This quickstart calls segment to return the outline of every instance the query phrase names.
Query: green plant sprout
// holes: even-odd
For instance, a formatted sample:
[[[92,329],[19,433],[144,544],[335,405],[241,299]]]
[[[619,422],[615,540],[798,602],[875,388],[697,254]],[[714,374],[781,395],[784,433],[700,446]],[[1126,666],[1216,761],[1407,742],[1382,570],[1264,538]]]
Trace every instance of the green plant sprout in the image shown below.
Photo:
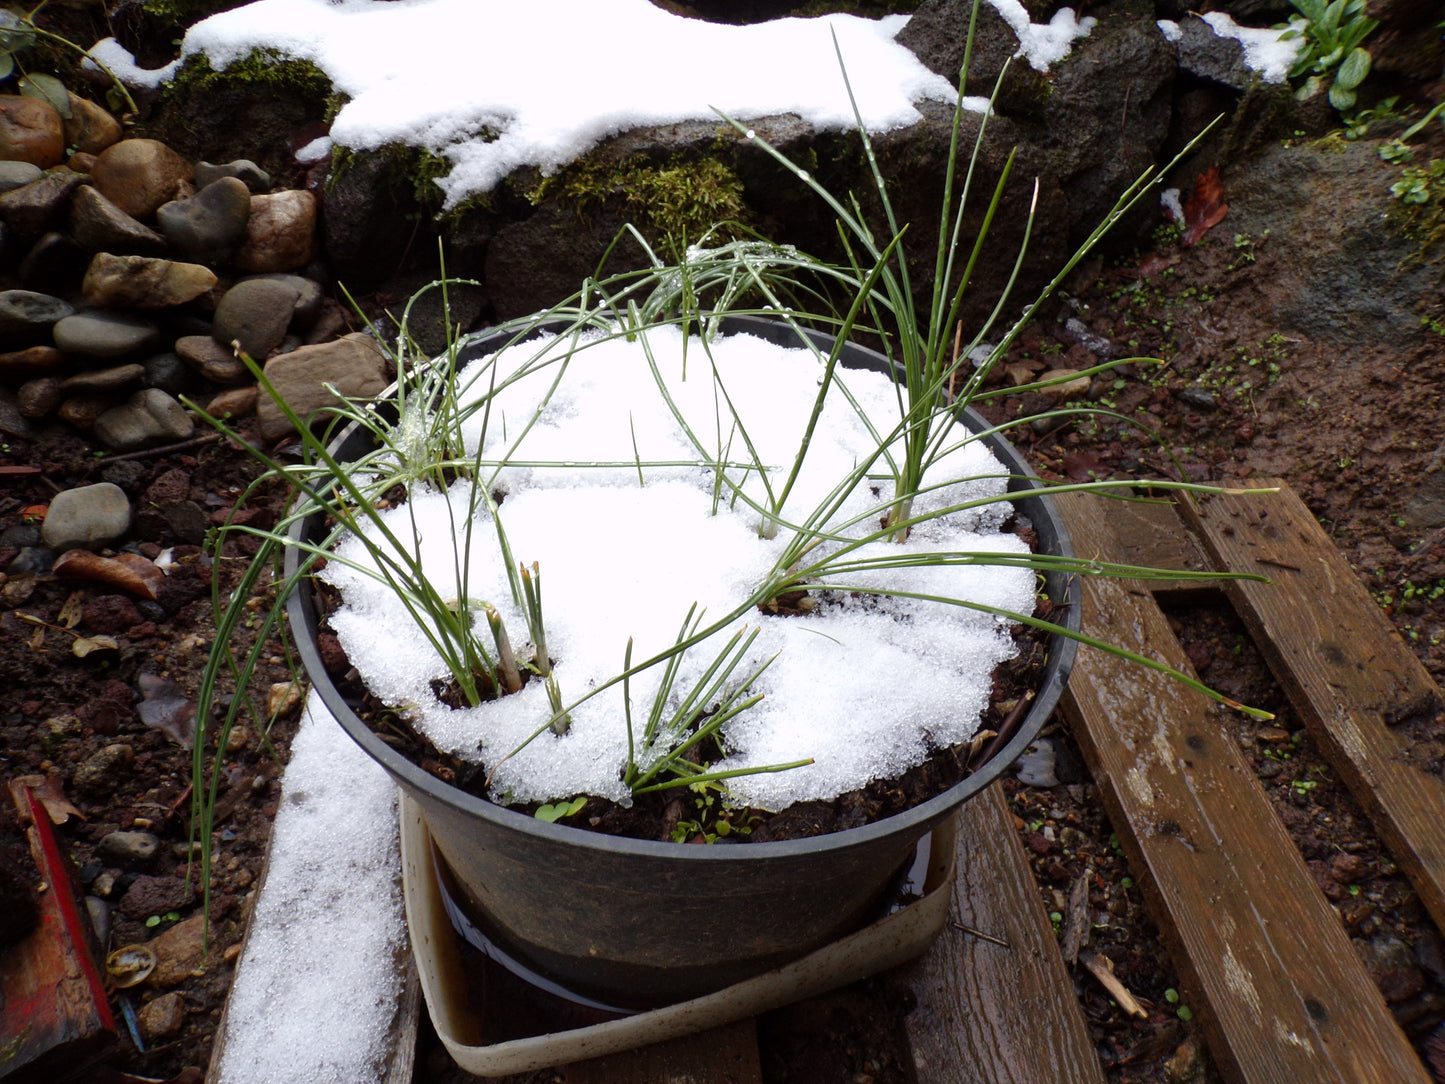
[[[1296,95],[1302,99],[1310,97],[1327,86],[1331,106],[1342,113],[1352,110],[1357,100],[1357,89],[1368,75],[1371,67],[1371,54],[1359,44],[1378,27],[1378,21],[1365,15],[1365,0],[1289,0],[1300,14],[1290,18],[1280,40],[1302,39],[1302,45],[1288,74],[1291,79],[1306,79]]]
[[[115,107],[124,106],[129,113],[138,113],[138,106],[123,83],[108,66],[89,51],[62,36],[37,26],[34,19],[50,0],[43,0],[27,13],[21,14],[8,10],[0,10],[0,80],[8,78],[18,69],[22,74],[18,88],[21,95],[40,99],[52,105],[67,120],[71,115],[68,91],[62,82],[53,75],[27,72],[17,55],[41,40],[72,50],[94,65],[110,79],[112,85],[109,93]]]

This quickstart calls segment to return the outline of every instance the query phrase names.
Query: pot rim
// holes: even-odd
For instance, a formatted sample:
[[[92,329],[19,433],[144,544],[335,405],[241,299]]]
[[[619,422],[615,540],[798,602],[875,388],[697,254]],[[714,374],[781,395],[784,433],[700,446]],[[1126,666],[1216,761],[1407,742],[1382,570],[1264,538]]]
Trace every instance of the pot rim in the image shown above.
[[[436,778],[381,740],[349,706],[323,666],[318,645],[319,621],[309,580],[303,580],[287,599],[287,614],[302,665],[329,712],[357,744],[409,791],[523,835],[621,854],[681,861],[767,861],[845,849],[912,829],[918,835],[1000,777],[1036,738],[1060,699],[1078,649],[1076,640],[1051,633],[1043,679],[1027,714],[1012,738],[983,764],[951,788],[907,810],[855,828],[791,840],[706,846],[622,837],[547,821],[470,794]],[[1074,555],[1068,529],[1046,496],[1024,498],[1042,548],[1047,534],[1053,539],[1049,551],[1064,556]],[[752,316],[726,316],[720,323],[722,334],[750,333],[784,346],[797,342],[795,330],[781,321]],[[981,438],[1010,472],[1010,491],[1033,488],[1040,479],[1013,445],[997,433]],[[1080,587],[1077,577],[1054,572],[1048,576],[1049,594],[1064,611],[1060,624],[1076,633],[1081,628]],[[515,336],[509,329],[488,329],[463,342],[462,353],[481,357]],[[852,365],[889,373],[895,366],[882,353],[850,341],[844,351]],[[317,517],[311,516],[292,524],[287,537],[294,540],[316,533]],[[286,546],[283,570],[288,580],[299,567],[299,548]],[[975,433],[990,425],[969,407],[959,414]],[[354,422],[334,440],[332,448],[363,435]],[[803,333],[826,351],[835,339],[825,333],[807,330]]]

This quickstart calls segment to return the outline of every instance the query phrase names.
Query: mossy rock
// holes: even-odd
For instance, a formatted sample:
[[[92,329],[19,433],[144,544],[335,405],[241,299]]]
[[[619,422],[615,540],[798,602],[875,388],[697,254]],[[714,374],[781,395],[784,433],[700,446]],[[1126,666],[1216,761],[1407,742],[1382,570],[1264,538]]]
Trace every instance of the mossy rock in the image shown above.
[[[256,50],[243,59],[217,72],[204,56],[192,55],[164,90],[159,107],[143,133],[166,143],[183,155],[218,163],[245,157],[257,162],[283,186],[298,173],[291,142],[311,130],[319,136],[338,102],[329,79],[320,68],[308,61],[291,59],[267,50]]]

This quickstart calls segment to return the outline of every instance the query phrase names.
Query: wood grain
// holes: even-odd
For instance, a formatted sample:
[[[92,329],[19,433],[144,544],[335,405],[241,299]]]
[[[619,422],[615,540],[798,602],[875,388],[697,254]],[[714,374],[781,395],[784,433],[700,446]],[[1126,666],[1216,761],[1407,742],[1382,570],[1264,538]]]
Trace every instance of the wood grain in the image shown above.
[[[700,1033],[648,1046],[637,1050],[564,1066],[561,1073],[566,1084],[753,1084],[760,1084],[762,1078],[754,1018],[748,1019]]]
[[[950,923],[928,954],[896,973],[912,990],[918,1004],[905,1021],[919,1080],[934,1084],[1102,1084],[1104,1077],[1013,820],[997,782],[963,806]],[[966,932],[965,927],[1006,943],[1001,945]]]
[[[1311,735],[1372,820],[1399,866],[1407,873],[1438,926],[1445,921],[1445,779],[1412,762],[1411,743],[1388,722],[1410,718],[1437,719],[1445,708],[1439,689],[1299,498],[1286,487],[1273,494],[1210,496],[1185,510],[1217,564],[1270,576],[1272,584],[1239,581],[1227,590]],[[1260,485],[1284,484],[1262,479]]]
[[[1171,499],[1150,500],[1106,500],[1097,502],[1115,541],[1115,549],[1107,554],[1094,554],[1077,549],[1080,556],[1095,557],[1142,567],[1198,572],[1210,570],[1211,566],[1196,538],[1184,527],[1175,504]],[[1198,580],[1150,580],[1147,585],[1156,596],[1172,593],[1183,595],[1220,590],[1218,581]]]
[[[1186,1001],[1200,1014],[1215,1062],[1229,1079],[1266,1084],[1280,1081],[1427,1083],[1425,1072],[1356,955],[1336,914],[1322,896],[1253,774],[1209,701],[1164,675],[1089,647],[1081,649],[1063,705],[1115,827],[1181,974]],[[1187,671],[1189,662],[1150,593],[1137,583],[1090,577],[1084,583],[1083,631]],[[1113,552],[1113,540],[1095,501],[1061,494],[1059,502],[1079,552]]]

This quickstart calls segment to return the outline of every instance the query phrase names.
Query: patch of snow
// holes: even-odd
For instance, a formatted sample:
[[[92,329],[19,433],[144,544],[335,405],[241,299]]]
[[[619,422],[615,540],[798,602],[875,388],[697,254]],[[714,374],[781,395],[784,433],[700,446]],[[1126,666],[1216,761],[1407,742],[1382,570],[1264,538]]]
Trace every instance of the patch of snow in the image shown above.
[[[813,766],[730,780],[736,798],[768,809],[836,794],[894,774],[973,734],[989,695],[991,671],[1014,651],[1005,627],[991,615],[946,604],[834,591],[808,616],[777,617],[744,604],[778,559],[789,528],[770,541],[759,537],[759,514],[725,488],[715,508],[715,481],[660,395],[640,344],[618,339],[591,343],[571,353],[565,378],[521,442],[518,431],[541,405],[563,356],[559,340],[544,349],[532,342],[497,355],[497,380],[536,356],[547,362],[498,392],[487,434],[470,431],[489,459],[509,455],[531,463],[502,469],[492,488],[505,493],[500,512],[515,560],[541,566],[549,652],[565,701],[573,702],[620,674],[629,637],[634,666],[671,647],[691,605],[705,612],[704,626],[736,613],[723,630],[684,654],[677,689],[692,689],[734,631],[760,629],[737,678],[774,659],[752,688],[766,698],[728,724],[721,770],[814,758]],[[702,344],[667,327],[647,333],[647,341],[679,411],[710,452],[744,460],[744,429],[776,491],[788,473],[818,386],[819,365],[811,351],[782,349],[745,334]],[[382,699],[416,706],[419,725],[440,748],[495,765],[551,718],[542,682],[477,708],[450,709],[430,689],[446,670],[429,642],[409,631],[401,603],[344,560],[372,565],[354,538],[325,569],[347,601],[330,621],[352,661]],[[622,685],[614,684],[574,708],[566,736],[544,734],[501,763],[493,778],[494,794],[517,801],[550,800],[584,792],[626,801],[619,775],[628,751]],[[470,515],[460,486],[448,493],[424,492],[386,515],[389,528],[414,546],[442,598],[459,596],[460,566],[469,557],[465,594],[492,603],[503,616],[519,658],[525,658],[526,620],[512,602],[494,526],[484,509],[478,515],[469,553],[459,553],[452,525]],[[964,598],[1018,612],[1032,612],[1035,582],[1028,569],[983,566],[859,572],[836,578],[852,586]],[[785,520],[810,513],[876,444],[842,395],[831,395],[782,515]],[[999,502],[918,525],[906,544],[872,543],[856,556],[937,551],[1026,552],[1017,537],[996,530],[1011,508]],[[923,483],[949,482],[916,498],[915,514],[1005,492],[1004,470],[980,442],[971,441],[941,459]],[[898,414],[895,388],[883,375],[850,369],[839,376],[878,432],[889,432]],[[849,492],[829,521],[838,534],[855,538],[874,530],[886,493],[865,482]],[[651,710],[662,668],[656,665],[631,679],[632,718],[639,728]],[[727,474],[753,502],[767,500],[760,470],[734,467]],[[712,378],[714,367],[743,424],[735,433]],[[491,378],[479,360],[461,378],[483,388]],[[571,464],[592,460],[617,465],[580,470]]]
[[[333,140],[326,135],[313,140],[295,152],[295,159],[299,164],[308,165],[321,161],[329,156],[333,147]]]
[[[1303,37],[1286,40],[1280,40],[1288,28],[1277,29],[1240,27],[1226,12],[1210,12],[1200,17],[1219,36],[1239,41],[1245,52],[1245,64],[1252,70],[1258,71],[1263,81],[1269,83],[1283,83],[1303,43]]]
[[[819,129],[850,129],[855,121],[833,43],[836,37],[864,124],[874,133],[907,126],[921,117],[913,103],[927,98],[952,101],[956,89],[893,40],[907,18],[872,20],[844,14],[733,27],[673,15],[645,0],[418,0],[385,4],[364,0],[261,0],[212,16],[189,29],[181,55],[205,54],[214,68],[223,68],[261,47],[317,64],[348,99],[334,120],[330,135],[341,146],[364,151],[393,141],[417,145],[449,160],[453,170],[440,181],[450,207],[471,194],[488,191],[511,170],[530,164],[551,173],[608,136],[641,126],[717,119],[717,110],[740,120],[793,112]]]
[[[274,1084],[278,1081],[305,1081],[309,1084],[379,1084],[386,1076],[387,1041],[402,989],[408,952],[401,895],[396,788],[384,771],[350,739],[312,693],[284,775],[280,807],[274,822],[267,870],[228,1003],[223,1059],[214,1074],[215,1084]]]
[[[138,66],[133,55],[113,37],[107,37],[96,42],[88,51],[94,59],[87,58],[82,61],[82,66],[90,70],[100,71],[100,65],[94,61],[102,63],[122,82],[129,86],[157,88],[174,78],[181,65],[180,58],[158,69],[145,69]]]
[[[1156,22],[1158,28],[1165,39],[1170,42],[1178,42],[1182,37],[1182,29],[1178,23],[1172,20],[1161,19]]]
[[[1160,191],[1160,205],[1165,215],[1171,222],[1181,224],[1185,222],[1185,216],[1181,201],[1180,189],[1171,187]]]
[[[1088,35],[1098,21],[1092,17],[1078,19],[1073,9],[1066,7],[1057,11],[1048,24],[1033,24],[1021,0],[987,0],[1020,40],[1020,52],[1037,71],[1046,72],[1052,64],[1064,58],[1071,51],[1073,42]]]

